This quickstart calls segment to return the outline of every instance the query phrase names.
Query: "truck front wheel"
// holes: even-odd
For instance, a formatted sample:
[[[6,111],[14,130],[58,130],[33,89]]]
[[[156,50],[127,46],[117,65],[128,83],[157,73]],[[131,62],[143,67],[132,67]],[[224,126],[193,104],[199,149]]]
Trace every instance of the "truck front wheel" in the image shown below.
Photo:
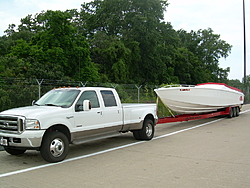
[[[61,132],[55,131],[51,131],[53,132],[48,132],[45,136],[40,150],[41,154],[42,157],[48,162],[58,162],[64,160],[68,153],[69,147],[69,142],[67,137]]]
[[[154,134],[154,124],[152,120],[150,119],[145,119],[143,124],[143,128],[142,129],[133,131],[133,135],[135,139],[140,140],[151,140],[153,138]]]

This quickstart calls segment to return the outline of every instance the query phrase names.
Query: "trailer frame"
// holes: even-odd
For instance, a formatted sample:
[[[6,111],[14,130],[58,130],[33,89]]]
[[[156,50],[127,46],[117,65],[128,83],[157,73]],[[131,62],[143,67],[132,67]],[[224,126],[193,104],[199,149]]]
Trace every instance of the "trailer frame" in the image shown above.
[[[171,123],[176,122],[190,121],[192,120],[205,119],[213,117],[222,116],[227,116],[230,118],[239,116],[239,114],[241,107],[239,106],[232,106],[225,108],[217,110],[217,111],[207,113],[199,114],[184,114],[159,118],[157,124]]]

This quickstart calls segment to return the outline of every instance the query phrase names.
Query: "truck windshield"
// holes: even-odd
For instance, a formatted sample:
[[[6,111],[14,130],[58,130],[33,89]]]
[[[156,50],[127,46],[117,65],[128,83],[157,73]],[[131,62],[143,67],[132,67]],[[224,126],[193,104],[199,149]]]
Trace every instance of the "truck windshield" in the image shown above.
[[[47,93],[40,98],[35,104],[35,105],[42,106],[55,106],[64,107],[66,108],[71,106],[75,100],[78,95],[80,91],[81,90],[76,90],[61,89],[57,90],[52,90]]]

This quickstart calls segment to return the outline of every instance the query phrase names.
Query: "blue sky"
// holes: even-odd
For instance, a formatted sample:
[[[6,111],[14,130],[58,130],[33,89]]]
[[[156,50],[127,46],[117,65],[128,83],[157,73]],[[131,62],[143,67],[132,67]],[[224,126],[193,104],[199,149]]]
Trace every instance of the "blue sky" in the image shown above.
[[[220,59],[220,67],[225,68],[229,66],[231,70],[229,75],[229,79],[237,79],[241,80],[243,76],[243,20],[242,22],[243,13],[242,9],[243,0],[187,0],[168,0],[169,5],[165,14],[165,22],[171,22],[175,30],[182,29],[187,31],[212,28],[215,34],[220,34],[222,40],[224,40],[233,46],[231,54],[225,60],[224,58]],[[4,30],[8,29],[8,25],[13,23],[19,26],[20,22],[20,19],[25,17],[29,14],[35,15],[43,10],[54,10],[79,9],[83,2],[90,2],[90,0],[0,0],[0,36],[4,35]],[[250,74],[250,19],[250,1],[245,0],[246,19],[247,55],[247,75]]]

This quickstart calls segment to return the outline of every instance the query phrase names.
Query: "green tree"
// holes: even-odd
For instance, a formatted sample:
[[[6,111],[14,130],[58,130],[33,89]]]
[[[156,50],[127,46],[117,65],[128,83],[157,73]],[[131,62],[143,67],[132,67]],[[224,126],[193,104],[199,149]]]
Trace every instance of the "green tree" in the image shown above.
[[[180,37],[183,45],[185,47],[194,54],[198,58],[201,63],[201,68],[207,72],[205,76],[207,78],[206,82],[209,81],[224,81],[227,77],[230,70],[229,68],[223,69],[219,68],[219,59],[228,57],[228,56],[231,51],[232,46],[225,41],[221,39],[220,40],[220,35],[216,34],[214,34],[212,29],[210,28],[209,28],[204,30],[192,31],[189,33],[183,30],[178,31]]]
[[[174,66],[175,74],[179,79],[180,83],[185,84],[194,84],[195,77],[197,77],[197,75],[193,73],[195,73],[199,72],[194,70],[197,68],[198,60],[193,54],[192,52],[191,52],[187,49],[183,47],[180,48],[178,48],[175,54],[175,62]]]
[[[89,34],[88,37],[92,38],[99,32],[105,33],[108,36],[117,36],[120,40],[124,42],[125,47],[129,48],[135,44],[139,47],[139,58],[138,55],[138,50],[134,55],[138,57],[138,60],[132,59],[135,60],[133,69],[138,69],[134,72],[138,73],[133,75],[136,82],[147,83],[151,82],[154,83],[159,82],[158,75],[158,69],[162,70],[161,67],[165,67],[165,64],[156,57],[157,53],[158,45],[160,42],[160,35],[157,29],[160,23],[163,19],[163,14],[167,5],[166,1],[154,0],[144,0],[146,1],[136,0],[129,1],[125,0],[97,0],[83,5],[82,4],[81,17],[88,26],[87,29]],[[123,61],[119,60],[119,68],[121,64],[125,65],[130,63],[127,61]]]
[[[93,60],[97,63],[99,64],[99,68],[100,72],[103,76],[103,78],[108,77],[110,81],[118,83],[126,83],[129,78],[129,69],[128,65],[130,55],[132,54],[130,49],[126,47],[125,46],[124,44],[118,37],[114,36],[108,36],[104,33],[103,32],[99,32],[94,35],[94,37],[90,42],[94,48],[92,48],[92,52]]]
[[[21,38],[15,40],[15,45],[11,49],[9,56],[15,56],[21,59],[32,58],[34,59],[32,65],[36,65],[36,67],[32,66],[35,70],[37,67],[40,71],[34,75],[40,78],[40,73],[48,72],[48,74],[44,74],[44,78],[55,78],[60,79],[60,76],[66,76],[75,79],[80,79],[88,81],[98,81],[99,77],[98,70],[95,64],[91,62],[90,55],[89,45],[84,36],[78,33],[76,28],[72,22],[72,12],[68,11],[63,12],[61,11],[49,11],[38,14],[37,13],[33,19],[30,15],[21,20],[21,25],[19,25],[19,32],[15,32],[12,28],[8,29],[9,37],[13,37],[16,33],[32,33],[32,38],[29,40]],[[57,75],[51,77],[50,71],[53,70]],[[42,71],[41,69],[46,69]]]
[[[233,80],[228,80],[227,84],[230,86],[237,88],[239,88],[239,89],[243,87],[243,83],[241,83],[241,81],[237,79],[231,79]]]
[[[79,12],[75,9],[64,11],[44,11],[33,16],[29,15],[21,19],[21,23],[16,30],[14,24],[10,24],[8,29],[5,31],[6,35],[0,37],[0,55],[6,58],[1,60],[1,63],[6,63],[13,64],[7,59],[14,58],[16,63],[20,63],[20,74],[13,68],[13,71],[9,70],[5,74],[16,76],[32,77],[54,79],[60,79],[63,77],[94,82],[98,81],[122,83],[156,84],[169,83],[182,83],[193,84],[212,81],[215,82],[226,82],[230,68],[223,69],[219,67],[219,59],[227,57],[231,50],[232,46],[220,39],[220,35],[214,34],[211,28],[195,31],[188,32],[184,30],[175,31],[170,23],[163,21],[165,11],[168,5],[167,0],[95,0],[89,3],[83,3]],[[11,66],[2,64],[1,66],[9,67]]]
[[[0,77],[8,77],[17,78],[21,78],[25,77],[26,74],[28,69],[30,66],[30,62],[28,59],[24,59],[18,58],[14,56],[7,56],[5,57],[0,57]]]
[[[9,39],[9,36],[8,38],[5,34],[4,36],[1,36],[0,39],[0,56],[4,56],[10,53],[11,51],[11,46],[15,45],[14,44],[14,41]]]
[[[157,61],[161,62],[161,66],[159,66],[157,71],[158,73],[158,79],[160,84],[165,83],[180,83],[177,72],[175,71],[175,67],[177,64],[177,54],[178,50],[181,46],[181,42],[179,37],[177,33],[173,28],[173,26],[169,23],[162,22],[158,27],[158,30],[160,34],[160,39],[157,48],[155,52],[156,53]]]

